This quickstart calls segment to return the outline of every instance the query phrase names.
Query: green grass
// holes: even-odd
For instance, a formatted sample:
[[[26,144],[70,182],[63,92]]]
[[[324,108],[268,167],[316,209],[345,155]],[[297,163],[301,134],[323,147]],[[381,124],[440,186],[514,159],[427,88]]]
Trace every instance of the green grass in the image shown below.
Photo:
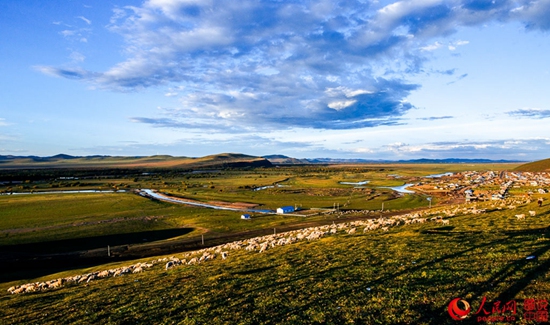
[[[53,194],[10,196],[0,196],[0,245],[8,245],[74,238],[124,233],[176,227],[178,223],[169,217],[173,209],[173,206],[144,199],[136,195],[128,193],[110,194],[98,194]],[[160,217],[165,218],[160,218],[155,222],[148,222],[144,217]]]
[[[518,166],[518,167],[514,169],[518,171],[539,172],[546,171],[550,170],[550,158],[546,159],[532,162]]]
[[[269,250],[261,254],[243,251],[231,251],[228,260],[218,259],[196,266],[182,266],[167,272],[159,265],[141,274],[95,281],[85,285],[71,286],[47,292],[9,296],[4,291],[11,283],[0,285],[0,317],[5,324],[111,324],[144,323],[167,324],[392,324],[457,324],[449,316],[446,309],[451,299],[459,297],[470,302],[475,312],[484,296],[489,302],[517,300],[518,306],[518,320],[523,318],[523,298],[547,299],[550,294],[550,240],[548,230],[550,219],[550,205],[538,207],[533,203],[514,210],[495,210],[486,214],[458,216],[450,219],[449,227],[433,223],[394,227],[388,232],[376,231],[365,234],[329,236],[314,242],[302,242]],[[513,214],[537,209],[538,215],[518,222]],[[537,259],[529,261],[524,258],[536,254]]]
[[[106,189],[121,188],[151,188],[201,201],[245,202],[259,204],[261,208],[274,210],[280,206],[295,205],[305,208],[331,208],[336,205],[342,209],[361,210],[380,210],[384,204],[384,210],[397,210],[427,207],[429,203],[424,195],[410,195],[398,196],[392,191],[380,186],[397,186],[411,181],[411,177],[474,168],[492,167],[497,170],[509,165],[490,166],[480,165],[432,165],[383,165],[286,167],[282,168],[216,171],[205,173],[190,173],[164,172],[121,176],[110,170],[111,178],[92,177],[93,171],[80,171],[87,179],[55,181],[26,181],[22,184],[11,186],[13,190],[29,191],[34,186],[38,190],[64,189],[70,190],[88,188]],[[301,217],[253,215],[253,222],[242,222],[239,218],[240,212],[220,211],[174,205],[169,203],[152,202],[132,194],[50,194],[26,196],[0,196],[0,246],[65,239],[135,233],[153,230],[161,230],[185,227],[197,229],[185,236],[196,236],[207,231],[213,234],[244,231],[278,226],[303,221]],[[371,181],[363,189],[357,189],[339,182],[357,182],[365,180]],[[285,186],[258,191],[252,191],[254,187],[270,185],[275,183]],[[154,222],[144,222],[143,218],[151,216],[160,217]],[[402,176],[399,180],[387,175],[398,174]],[[71,175],[68,170],[54,176]],[[29,173],[25,176],[37,178],[37,173]],[[5,191],[11,185],[4,185]],[[439,200],[434,198],[433,205]]]

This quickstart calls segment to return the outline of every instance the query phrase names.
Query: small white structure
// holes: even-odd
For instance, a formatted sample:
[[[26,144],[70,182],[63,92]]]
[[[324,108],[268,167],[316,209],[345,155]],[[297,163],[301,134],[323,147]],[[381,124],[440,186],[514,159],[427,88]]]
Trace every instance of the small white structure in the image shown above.
[[[241,219],[248,220],[252,219],[250,218],[252,217],[248,214],[243,214],[242,216],[241,214]]]
[[[277,213],[278,214],[282,214],[291,213],[295,211],[294,207],[292,206],[284,206],[276,209]]]

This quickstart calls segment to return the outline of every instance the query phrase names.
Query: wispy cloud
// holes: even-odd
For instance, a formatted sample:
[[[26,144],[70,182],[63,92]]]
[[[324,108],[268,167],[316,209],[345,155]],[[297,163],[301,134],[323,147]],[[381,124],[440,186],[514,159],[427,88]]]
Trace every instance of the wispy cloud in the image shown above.
[[[433,51],[438,49],[441,48],[442,44],[441,43],[436,41],[435,43],[421,47],[420,49],[423,51]]]
[[[447,85],[450,85],[455,83],[467,77],[469,75],[466,73],[464,74],[463,74],[459,76],[454,80],[450,82],[447,83]]]
[[[59,32],[64,38],[73,42],[76,42],[87,43],[88,39],[88,35],[90,35],[91,31],[91,29],[87,28],[73,28],[69,26],[68,25],[69,29],[65,29]]]
[[[65,69],[46,66],[34,66],[33,68],[38,71],[48,75],[70,79],[80,80],[92,78],[93,73],[82,69],[77,69],[69,68]]]
[[[78,16],[77,18],[81,19],[83,21],[88,25],[91,25],[92,22],[90,20],[83,16]]]
[[[540,138],[536,139],[513,139],[482,141],[470,141],[438,142],[418,144],[398,143],[389,144],[376,148],[357,148],[350,150],[354,152],[368,154],[374,157],[392,157],[388,159],[399,159],[403,157],[407,159],[420,158],[433,158],[437,159],[448,158],[477,158],[500,157],[500,159],[521,160],[532,159],[534,153],[547,152],[550,150],[550,138]]]
[[[416,118],[419,120],[423,120],[430,121],[437,120],[448,119],[452,119],[455,117],[451,116],[441,116],[437,117],[430,117],[420,118]]]
[[[453,42],[448,45],[448,49],[452,51],[456,50],[458,46],[461,46],[469,44],[469,41],[459,40],[460,41]]]
[[[167,152],[171,152],[177,156],[202,156],[211,154],[214,152],[241,152],[256,155],[266,155],[275,153],[295,155],[297,152],[299,157],[317,157],[322,148],[315,144],[311,144],[303,142],[284,141],[280,141],[273,138],[251,134],[244,135],[239,134],[234,136],[205,137],[201,135],[195,135],[181,139],[174,139],[170,142],[158,143],[153,142],[149,143],[123,142],[114,145],[74,148],[70,151],[80,152],[86,154],[95,154],[99,152],[115,155],[133,155],[138,152],[142,155],[148,155],[161,154]]]
[[[69,57],[73,63],[74,62],[77,63],[82,62],[84,61],[86,57],[81,53],[77,51],[72,51]]]
[[[38,70],[52,75],[89,82],[99,87],[119,91],[133,91],[151,87],[183,87],[178,92],[166,91],[167,96],[178,96],[182,106],[178,112],[158,119],[139,118],[141,122],[159,126],[187,128],[189,116],[204,121],[222,119],[226,125],[254,127],[296,127],[330,129],[348,129],[400,124],[400,117],[416,107],[406,99],[421,86],[408,80],[408,76],[421,73],[433,50],[447,46],[450,51],[469,42],[462,40],[451,42],[442,41],[462,26],[477,26],[494,21],[504,22],[519,21],[528,29],[550,30],[550,6],[547,1],[460,1],[400,1],[385,5],[357,0],[312,2],[306,1],[257,1],[247,0],[232,2],[217,0],[200,1],[196,0],[172,1],[149,0],[138,6],[116,7],[108,29],[123,36],[126,43],[125,52],[128,58],[103,72],[93,72],[78,68],[72,69],[41,66]],[[68,29],[61,32],[67,37],[76,37],[75,30]],[[465,73],[449,84],[464,78],[469,74]],[[83,22],[90,21],[81,15]]]
[[[541,109],[537,108],[522,108],[524,109],[520,109],[513,111],[511,111],[507,112],[508,115],[516,117],[520,117],[531,118],[535,119],[550,118],[550,110]]]

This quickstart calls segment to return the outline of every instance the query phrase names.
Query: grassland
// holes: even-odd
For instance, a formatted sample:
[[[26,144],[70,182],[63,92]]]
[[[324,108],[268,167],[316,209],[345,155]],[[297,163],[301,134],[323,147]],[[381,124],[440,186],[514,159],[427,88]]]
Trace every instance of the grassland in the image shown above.
[[[517,301],[516,323],[524,325],[523,299],[547,299],[550,294],[550,240],[549,236],[550,206],[537,207],[532,203],[514,210],[494,210],[481,215],[461,215],[451,218],[449,227],[431,223],[395,227],[387,232],[377,231],[352,235],[340,234],[312,242],[302,242],[269,250],[260,254],[243,251],[233,252],[227,260],[216,259],[200,265],[182,266],[166,272],[161,264],[141,274],[101,280],[42,293],[10,296],[4,293],[0,297],[0,318],[7,324],[119,324],[123,323],[190,324],[222,324],[229,323],[252,324],[455,324],[445,309],[452,298],[459,297],[469,301],[475,311],[486,296],[486,309],[490,309],[493,302]],[[518,222],[513,214],[537,209],[538,215]],[[0,285],[1,293],[13,282]],[[477,323],[473,317],[462,323]],[[537,256],[527,261],[526,256]]]
[[[534,172],[549,171],[550,169],[550,159],[546,159],[542,160],[536,161],[529,163],[520,165],[514,169],[518,171]]]
[[[549,236],[550,204],[540,208],[531,203],[514,210],[490,210],[482,215],[461,215],[451,218],[449,227],[434,223],[396,227],[387,232],[377,231],[353,235],[339,234],[311,242],[302,242],[269,250],[261,254],[242,251],[233,252],[227,260],[218,259],[198,265],[182,266],[166,272],[161,264],[141,274],[100,280],[41,293],[8,296],[6,289],[12,285],[107,269],[132,262],[116,262],[83,268],[34,272],[30,270],[17,274],[0,272],[0,324],[125,324],[130,323],[181,324],[347,324],[457,324],[447,315],[446,306],[453,297],[461,297],[477,308],[484,296],[488,302],[518,300],[518,323],[522,323],[521,307],[525,298],[545,299],[549,297],[550,240]],[[261,208],[274,209],[283,205],[331,209],[336,203],[343,211],[384,209],[395,211],[424,208],[429,204],[424,195],[400,195],[382,186],[400,186],[430,174],[468,170],[512,170],[516,165],[385,165],[316,166],[188,171],[180,170],[60,170],[43,172],[10,172],[10,182],[0,186],[0,192],[19,192],[85,189],[123,189],[152,188],[174,195],[205,202],[214,201],[255,203]],[[127,191],[123,193],[84,194],[0,195],[0,252],[27,247],[45,252],[68,251],[115,243],[139,244],[144,239],[155,242],[174,242],[203,235],[207,238],[313,222],[339,222],[337,215],[319,215],[308,217],[254,214],[251,221],[240,220],[238,212],[207,209],[152,201]],[[537,216],[518,222],[514,215],[536,209]],[[437,209],[445,203],[445,197],[434,197],[432,203]],[[339,183],[367,181],[367,185],[358,187]],[[261,185],[274,187],[256,191]]]
[[[258,204],[260,208],[271,209],[286,205],[295,205],[305,209],[314,208],[330,209],[338,205],[341,209],[380,210],[383,203],[386,210],[411,209],[428,206],[428,201],[421,195],[397,195],[391,190],[380,186],[395,186],[404,184],[411,175],[417,177],[431,172],[424,166],[418,166],[419,170],[406,166],[400,171],[404,179],[396,179],[387,175],[394,172],[396,167],[351,167],[330,168],[320,167],[296,167],[244,170],[208,171],[201,173],[184,172],[146,173],[137,172],[106,176],[102,174],[79,174],[74,171],[64,171],[53,176],[21,181],[16,184],[4,184],[0,191],[9,192],[32,192],[98,189],[107,190],[143,188],[154,188],[173,195],[205,202],[214,201],[241,202]],[[183,237],[191,237],[206,233],[214,234],[231,233],[280,226],[304,221],[299,217],[254,214],[252,222],[239,221],[239,212],[212,210],[147,200],[130,192],[124,193],[82,194],[0,195],[0,246],[45,242],[55,240],[135,233],[146,231],[188,228],[194,230]],[[339,182],[358,182],[370,180],[366,187],[356,188]],[[454,170],[449,166],[437,166],[432,172]],[[279,185],[265,190],[253,191],[255,187]],[[311,220],[322,220],[323,216],[316,216]]]

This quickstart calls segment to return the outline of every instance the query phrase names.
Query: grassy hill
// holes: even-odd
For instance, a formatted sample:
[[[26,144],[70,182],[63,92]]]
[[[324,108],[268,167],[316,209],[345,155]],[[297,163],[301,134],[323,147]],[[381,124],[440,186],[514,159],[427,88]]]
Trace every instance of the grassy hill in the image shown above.
[[[290,157],[283,155],[268,155],[263,157],[267,159],[272,163],[275,164],[291,165],[294,164],[309,164],[310,162],[306,159],[299,159]]]
[[[490,209],[484,214],[461,214],[448,218],[449,225],[433,222],[396,226],[387,231],[379,230],[349,234],[343,231],[314,241],[304,240],[288,245],[271,248],[262,253],[240,250],[230,251],[228,259],[219,258],[196,265],[183,265],[166,271],[162,262],[141,273],[107,278],[39,293],[8,295],[6,289],[15,283],[0,284],[0,318],[3,324],[125,324],[129,323],[186,324],[458,324],[448,315],[447,306],[452,299],[459,297],[469,302],[472,308],[467,320],[460,323],[477,323],[475,314],[485,297],[484,309],[490,312],[498,301],[501,307],[510,302],[516,302],[517,313],[503,312],[503,316],[516,317],[511,323],[527,323],[525,299],[544,300],[550,296],[550,203],[538,208],[534,202],[511,210]],[[117,265],[105,265],[98,267],[56,274],[40,279],[28,279],[20,283],[49,279],[110,268]],[[536,209],[537,216],[518,221],[514,215]]]
[[[209,168],[232,167],[242,167],[251,166],[255,167],[268,166],[272,165],[266,158],[230,153],[219,154],[196,158],[186,157],[175,157],[167,155],[159,155],[143,157],[98,156],[76,157],[62,154],[50,157],[39,157],[31,156],[27,157],[7,156],[0,156],[0,169],[22,169],[45,168],[135,168],[139,167],[144,168]]]
[[[515,168],[514,170],[518,171],[533,172],[537,172],[550,171],[550,158],[533,162],[521,165]]]

